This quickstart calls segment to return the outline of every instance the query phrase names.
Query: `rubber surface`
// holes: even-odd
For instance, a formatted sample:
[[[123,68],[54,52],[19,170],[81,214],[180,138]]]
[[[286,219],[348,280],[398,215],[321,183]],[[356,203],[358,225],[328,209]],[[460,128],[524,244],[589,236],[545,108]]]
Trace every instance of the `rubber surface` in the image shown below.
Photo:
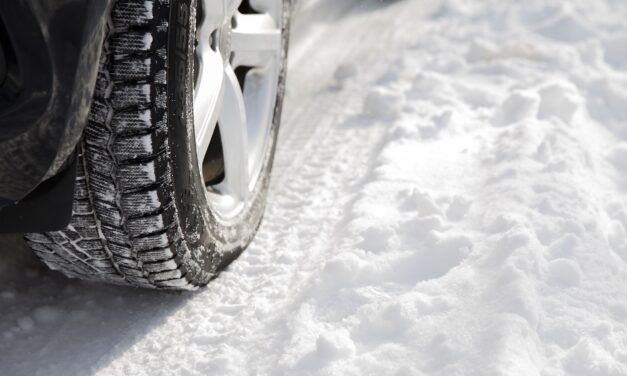
[[[282,73],[272,138],[264,167],[265,173],[254,193],[254,199],[234,224],[219,224],[208,209],[195,157],[191,111],[191,91],[181,96],[179,87],[191,87],[193,41],[195,20],[194,7],[192,1],[162,0],[116,1],[112,9],[88,125],[79,149],[77,180],[72,223],[63,231],[28,235],[27,240],[36,253],[48,266],[72,277],[143,287],[191,289],[207,283],[245,248],[254,235],[262,216],[281,107],[284,78]],[[169,33],[171,24],[177,32],[186,34],[187,40],[182,67],[168,71],[168,63],[173,61],[171,48],[175,34]],[[186,9],[189,22],[179,22]]]

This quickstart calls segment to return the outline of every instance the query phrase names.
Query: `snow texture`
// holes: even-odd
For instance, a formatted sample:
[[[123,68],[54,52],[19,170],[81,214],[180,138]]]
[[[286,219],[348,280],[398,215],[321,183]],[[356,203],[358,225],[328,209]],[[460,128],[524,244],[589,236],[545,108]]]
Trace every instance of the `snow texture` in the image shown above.
[[[283,126],[266,216],[256,240],[240,259],[206,288],[194,293],[175,294],[111,287],[66,279],[38,264],[15,238],[4,236],[0,283],[0,373],[10,375],[539,375],[627,375],[627,45],[627,3],[622,0],[523,1],[401,0],[304,0],[296,14]]]

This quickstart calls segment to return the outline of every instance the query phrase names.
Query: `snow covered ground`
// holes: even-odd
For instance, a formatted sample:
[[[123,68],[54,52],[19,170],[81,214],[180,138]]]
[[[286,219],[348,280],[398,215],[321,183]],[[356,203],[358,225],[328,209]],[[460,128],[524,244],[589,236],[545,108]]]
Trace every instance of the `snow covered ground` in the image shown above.
[[[623,0],[520,1],[404,0],[303,0],[296,15],[283,133],[266,217],[254,244],[227,272],[205,289],[189,294],[157,293],[71,281],[42,267],[14,237],[3,237],[0,270],[0,375],[306,375],[627,375],[627,3]]]

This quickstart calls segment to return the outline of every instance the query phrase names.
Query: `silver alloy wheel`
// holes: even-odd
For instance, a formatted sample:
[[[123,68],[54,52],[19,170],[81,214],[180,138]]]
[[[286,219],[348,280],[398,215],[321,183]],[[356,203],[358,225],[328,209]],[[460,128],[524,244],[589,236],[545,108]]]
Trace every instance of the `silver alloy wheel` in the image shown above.
[[[218,133],[224,170],[222,179],[207,186],[207,200],[212,210],[221,221],[227,222],[238,215],[250,199],[259,177],[269,143],[281,64],[283,8],[281,0],[247,0],[242,5],[242,0],[199,0],[198,15],[194,100],[193,104],[196,147],[201,173],[207,152],[216,144],[212,139]],[[215,129],[219,123],[219,134]],[[209,177],[203,176],[207,183]]]

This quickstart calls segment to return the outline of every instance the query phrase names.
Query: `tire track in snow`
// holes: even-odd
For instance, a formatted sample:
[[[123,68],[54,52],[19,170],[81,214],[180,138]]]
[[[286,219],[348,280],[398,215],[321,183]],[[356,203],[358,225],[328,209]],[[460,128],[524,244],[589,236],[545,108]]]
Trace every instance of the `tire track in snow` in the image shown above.
[[[363,9],[329,28],[319,39],[325,41],[292,68],[288,82],[288,92],[285,105],[284,125],[286,129],[281,135],[266,215],[257,237],[246,252],[206,290],[202,291],[187,304],[180,314],[193,322],[193,327],[185,325],[179,331],[191,334],[183,338],[172,337],[158,328],[151,332],[152,341],[165,341],[172,350],[163,361],[174,367],[184,367],[189,358],[186,353],[203,352],[206,360],[195,368],[200,373],[238,373],[243,369],[267,372],[280,355],[273,360],[264,359],[263,353],[289,340],[289,329],[282,327],[285,316],[300,304],[298,297],[335,248],[335,230],[354,194],[353,184],[366,176],[372,167],[368,163],[377,152],[389,130],[379,124],[374,127],[379,118],[369,119],[360,115],[364,108],[364,94],[387,69],[374,45],[350,44],[355,28],[367,20],[372,21],[372,27],[361,37],[379,41],[377,47],[384,48],[394,30],[386,27],[394,10],[382,8],[388,16],[382,17]],[[131,359],[141,358],[146,351],[143,345],[132,349],[111,364],[112,369],[117,369],[116,363],[128,365]],[[365,67],[370,62],[379,68],[360,72],[353,67],[356,59]],[[169,322],[175,326],[184,321],[178,312]],[[338,64],[348,71],[337,74],[335,68]],[[372,12],[379,7],[370,5]],[[334,59],[332,64],[327,64],[330,57]],[[220,302],[213,306],[206,302]]]

